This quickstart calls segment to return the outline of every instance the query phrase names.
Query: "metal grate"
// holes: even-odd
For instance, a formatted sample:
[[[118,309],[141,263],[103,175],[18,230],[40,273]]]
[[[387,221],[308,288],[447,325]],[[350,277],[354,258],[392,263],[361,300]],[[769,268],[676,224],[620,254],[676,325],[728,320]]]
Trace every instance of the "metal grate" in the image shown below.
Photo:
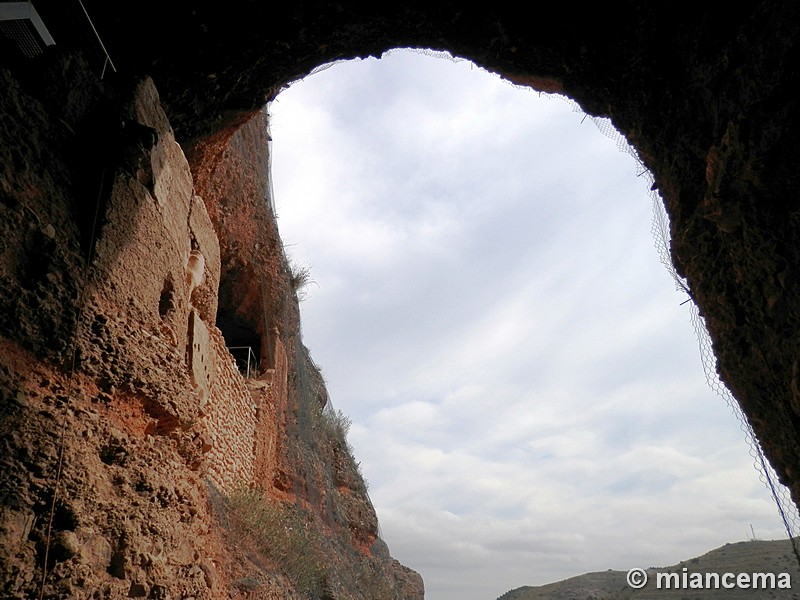
[[[55,43],[49,32],[33,6],[30,2],[0,2],[0,34],[17,44],[23,55],[31,59],[43,53],[46,47]]]

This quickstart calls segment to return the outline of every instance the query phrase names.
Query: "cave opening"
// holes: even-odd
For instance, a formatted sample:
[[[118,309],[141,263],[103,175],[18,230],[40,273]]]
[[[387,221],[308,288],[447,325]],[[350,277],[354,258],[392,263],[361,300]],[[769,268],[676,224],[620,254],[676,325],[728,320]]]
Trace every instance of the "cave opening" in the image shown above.
[[[221,273],[217,310],[215,322],[223,336],[225,344],[243,375],[255,378],[274,366],[275,336],[271,329],[269,300],[265,295],[268,288],[267,283],[254,285],[264,274],[255,274],[244,268],[229,268]]]
[[[224,307],[219,308],[216,319],[216,324],[222,333],[229,351],[233,356],[240,371],[245,374],[255,373],[260,363],[261,347],[261,335],[252,323],[240,317],[233,311]]]
[[[511,85],[465,61],[435,60],[417,53],[394,52],[384,58],[337,64],[290,86],[270,105],[275,196],[283,239],[312,271],[317,285],[302,306],[305,342],[324,369],[333,402],[353,418],[352,442],[363,465],[387,540],[400,560],[422,572],[432,593],[441,597],[486,597],[517,585],[539,584],[588,571],[627,567],[628,563],[668,564],[745,536],[751,517],[764,538],[784,536],[773,504],[758,479],[736,417],[706,385],[687,311],[653,245],[650,184],[640,166],[569,103]],[[451,556],[446,568],[424,556]],[[480,569],[469,568],[476,551],[485,559]],[[616,548],[611,554],[594,555],[595,547]],[[446,575],[448,569],[459,571],[459,582]],[[658,551],[643,541],[660,539]]]

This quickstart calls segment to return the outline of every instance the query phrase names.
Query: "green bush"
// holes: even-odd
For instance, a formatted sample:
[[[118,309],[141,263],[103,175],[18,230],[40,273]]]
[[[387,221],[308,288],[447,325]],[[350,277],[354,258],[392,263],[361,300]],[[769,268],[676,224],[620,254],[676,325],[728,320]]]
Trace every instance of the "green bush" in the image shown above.
[[[352,423],[351,419],[340,410],[334,410],[326,406],[313,405],[312,414],[315,437],[321,440],[324,444],[328,442],[342,449],[347,453],[348,459],[357,478],[363,486],[363,491],[368,491],[368,484],[361,471],[360,462],[355,459],[354,450],[347,438]]]

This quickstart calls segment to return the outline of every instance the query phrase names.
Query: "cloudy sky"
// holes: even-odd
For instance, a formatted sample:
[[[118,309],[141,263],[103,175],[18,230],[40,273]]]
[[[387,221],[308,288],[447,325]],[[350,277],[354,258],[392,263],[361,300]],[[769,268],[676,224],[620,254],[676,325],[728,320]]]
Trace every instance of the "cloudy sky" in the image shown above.
[[[280,228],[290,256],[311,268],[313,282],[302,305],[304,338],[327,380],[333,404],[352,418],[350,440],[369,484],[384,536],[394,556],[424,576],[428,600],[492,600],[513,587],[542,584],[589,571],[668,565],[749,536],[751,523],[759,539],[783,538],[778,513],[752,464],[748,443],[732,410],[707,386],[686,299],[659,260],[651,230],[653,212],[648,174],[567,100],[520,89],[464,61],[457,62],[410,52],[394,52],[383,58],[337,64],[289,87],[271,104],[274,188]]]

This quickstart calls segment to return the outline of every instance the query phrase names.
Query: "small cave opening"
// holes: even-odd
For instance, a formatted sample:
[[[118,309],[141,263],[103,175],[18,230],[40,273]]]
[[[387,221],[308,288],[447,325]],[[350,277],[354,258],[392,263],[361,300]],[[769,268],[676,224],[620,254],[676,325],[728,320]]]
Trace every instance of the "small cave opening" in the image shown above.
[[[220,306],[217,315],[216,324],[224,337],[226,346],[234,358],[239,369],[242,374],[250,377],[257,376],[261,370],[269,367],[261,363],[262,351],[262,336],[257,325],[244,318],[232,311]]]
[[[160,296],[158,308],[159,315],[162,320],[166,318],[169,314],[173,312],[175,308],[175,295],[173,278],[171,274],[168,274],[164,281],[164,282]]]
[[[258,276],[247,269],[231,268],[221,274],[216,319],[215,324],[224,337],[225,344],[243,375],[251,377],[257,377],[269,369],[274,368],[274,340],[270,333],[270,316],[265,304],[264,293],[265,285],[254,285],[253,281],[258,281]]]

